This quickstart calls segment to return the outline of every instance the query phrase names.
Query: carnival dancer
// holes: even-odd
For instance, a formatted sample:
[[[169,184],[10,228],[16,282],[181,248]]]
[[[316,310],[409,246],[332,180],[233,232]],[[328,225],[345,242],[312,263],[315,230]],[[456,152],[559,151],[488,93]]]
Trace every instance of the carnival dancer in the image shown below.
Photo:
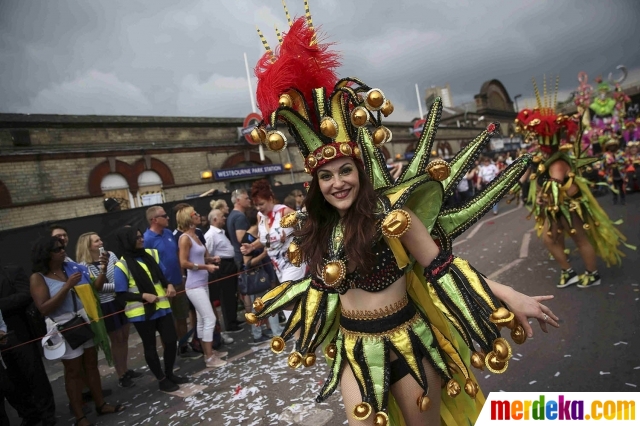
[[[625,122],[625,130],[623,134],[623,137],[626,143],[625,162],[625,169],[627,176],[627,192],[633,192],[640,191],[640,183],[638,179],[638,173],[640,173],[640,156],[638,152],[640,145],[640,128],[637,127],[640,122],[640,117],[633,119],[632,117]],[[636,112],[630,108],[630,111]]]
[[[585,157],[580,138],[579,117],[570,117],[556,112],[553,103],[549,103],[545,83],[544,104],[534,79],[534,86],[538,107],[533,110],[526,109],[521,111],[516,118],[516,131],[524,134],[525,143],[537,143],[539,150],[533,159],[536,169],[528,177],[531,182],[529,197],[532,207],[532,213],[535,217],[538,236],[542,236],[545,245],[562,269],[557,287],[562,288],[575,284],[580,288],[587,288],[599,285],[601,281],[597,268],[596,256],[600,256],[608,266],[621,263],[622,253],[619,246],[623,244],[630,248],[635,248],[625,243],[626,239],[614,225],[606,213],[600,206],[589,189],[590,183],[581,175],[582,169],[596,162],[597,158]],[[580,276],[570,266],[565,251],[565,233],[574,240],[587,270]]]
[[[607,182],[613,195],[613,204],[618,204],[618,194],[620,198],[621,205],[626,205],[626,187],[625,183],[626,179],[625,156],[623,151],[619,149],[620,145],[617,135],[610,135],[604,145],[603,163]]]
[[[512,338],[521,343],[533,333],[526,318],[536,318],[545,332],[548,323],[557,327],[557,317],[541,302],[553,296],[529,297],[482,277],[464,260],[451,255],[452,240],[488,211],[525,170],[529,157],[518,159],[473,200],[460,208],[441,210],[498,126],[493,124],[449,163],[439,160],[428,162],[443,103],[438,98],[430,110],[414,156],[397,181],[390,176],[380,147],[392,134],[380,121],[394,109],[381,91],[352,78],[337,81],[335,70],[339,64],[336,54],[318,40],[307,9],[307,17],[291,22],[276,54],[268,48],[256,69],[258,80],[257,98],[264,120],[252,133],[253,141],[265,143],[272,150],[284,150],[288,139],[276,126],[284,120],[302,153],[306,169],[312,177],[303,211],[284,215],[280,226],[295,229],[294,238],[287,249],[292,264],[308,262],[310,273],[301,280],[286,281],[254,302],[255,313],[246,314],[248,322],[255,323],[293,304],[293,311],[281,336],[272,338],[271,349],[278,353],[285,350],[285,340],[298,336],[295,348],[287,360],[291,367],[314,365],[316,349],[322,345],[330,364],[330,373],[317,400],[323,401],[340,385],[350,425],[383,425],[468,424],[476,419],[484,399],[469,368],[469,363],[501,373],[506,369],[511,350],[506,340],[499,337],[497,323],[512,328]],[[369,123],[374,126],[373,134],[366,128]],[[474,351],[473,340],[482,348]]]
[[[614,80],[612,74],[609,74],[608,81],[604,81],[600,75],[594,80],[597,84],[597,94],[593,95],[594,89],[588,82],[588,75],[584,72],[579,72],[578,77],[579,85],[574,98],[574,102],[581,117],[585,129],[582,138],[583,145],[590,147],[593,154],[601,154],[604,150],[604,145],[608,140],[607,134],[612,131],[615,135],[623,130],[626,105],[631,99],[621,90],[621,85],[627,76],[626,66],[621,65],[616,68],[623,73],[618,79]]]
[[[640,183],[639,179],[640,169],[640,155],[639,151],[640,145],[640,141],[632,141],[627,144],[626,164],[626,168],[627,176],[628,183],[627,183],[629,191],[635,192],[640,191]]]

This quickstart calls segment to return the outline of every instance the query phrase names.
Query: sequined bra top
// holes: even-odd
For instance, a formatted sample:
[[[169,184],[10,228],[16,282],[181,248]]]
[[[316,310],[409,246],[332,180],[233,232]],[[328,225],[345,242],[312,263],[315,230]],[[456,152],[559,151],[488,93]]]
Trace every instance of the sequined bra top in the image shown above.
[[[380,238],[374,246],[373,251],[375,258],[375,267],[369,272],[363,275],[358,268],[352,272],[346,274],[344,280],[337,286],[332,289],[344,295],[348,290],[356,288],[371,292],[378,292],[383,290],[390,286],[404,275],[404,271],[398,267],[395,257],[392,250],[386,243],[385,238]],[[320,287],[325,287],[322,282],[321,278],[314,276],[314,283]]]

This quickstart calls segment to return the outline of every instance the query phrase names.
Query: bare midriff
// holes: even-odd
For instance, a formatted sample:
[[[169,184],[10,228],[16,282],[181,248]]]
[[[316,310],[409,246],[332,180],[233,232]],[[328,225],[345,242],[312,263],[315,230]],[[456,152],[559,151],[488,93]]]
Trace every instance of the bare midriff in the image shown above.
[[[370,292],[357,288],[351,289],[344,294],[340,296],[341,305],[343,310],[354,311],[372,311],[383,308],[387,306],[391,306],[402,300],[406,293],[406,279],[404,275],[384,290],[376,292]]]

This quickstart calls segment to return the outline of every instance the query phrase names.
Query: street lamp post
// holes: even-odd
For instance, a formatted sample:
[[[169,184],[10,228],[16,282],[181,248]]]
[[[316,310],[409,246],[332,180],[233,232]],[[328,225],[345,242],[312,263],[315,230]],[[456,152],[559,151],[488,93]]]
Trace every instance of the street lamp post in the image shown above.
[[[520,94],[514,96],[514,100],[516,113],[520,112],[519,111],[518,104],[517,102],[518,98],[522,97],[522,95]]]

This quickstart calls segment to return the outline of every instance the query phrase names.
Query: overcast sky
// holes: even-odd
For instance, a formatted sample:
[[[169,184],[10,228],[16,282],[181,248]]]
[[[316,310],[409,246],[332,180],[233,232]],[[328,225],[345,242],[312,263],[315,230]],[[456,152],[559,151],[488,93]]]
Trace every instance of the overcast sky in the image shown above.
[[[254,29],[257,24],[275,47],[274,25],[285,31],[286,20],[279,0],[0,0],[0,112],[71,114],[242,117],[251,111],[243,53],[247,53],[251,69],[264,50]],[[376,1],[309,0],[314,21],[344,55],[340,76],[357,76],[371,86],[381,88],[397,107],[392,120],[409,120],[417,115],[416,83],[420,86],[422,99],[427,86],[450,84],[455,104],[472,101],[484,81],[496,78],[503,82],[512,98],[521,93],[524,99],[532,95],[531,76],[541,80],[544,73],[561,75],[560,89],[567,93],[576,88],[578,71],[587,71],[591,83],[598,74],[606,76],[622,63],[632,71],[629,79],[640,80],[640,0],[509,1],[417,0]],[[303,0],[287,1],[292,16],[304,15]]]

